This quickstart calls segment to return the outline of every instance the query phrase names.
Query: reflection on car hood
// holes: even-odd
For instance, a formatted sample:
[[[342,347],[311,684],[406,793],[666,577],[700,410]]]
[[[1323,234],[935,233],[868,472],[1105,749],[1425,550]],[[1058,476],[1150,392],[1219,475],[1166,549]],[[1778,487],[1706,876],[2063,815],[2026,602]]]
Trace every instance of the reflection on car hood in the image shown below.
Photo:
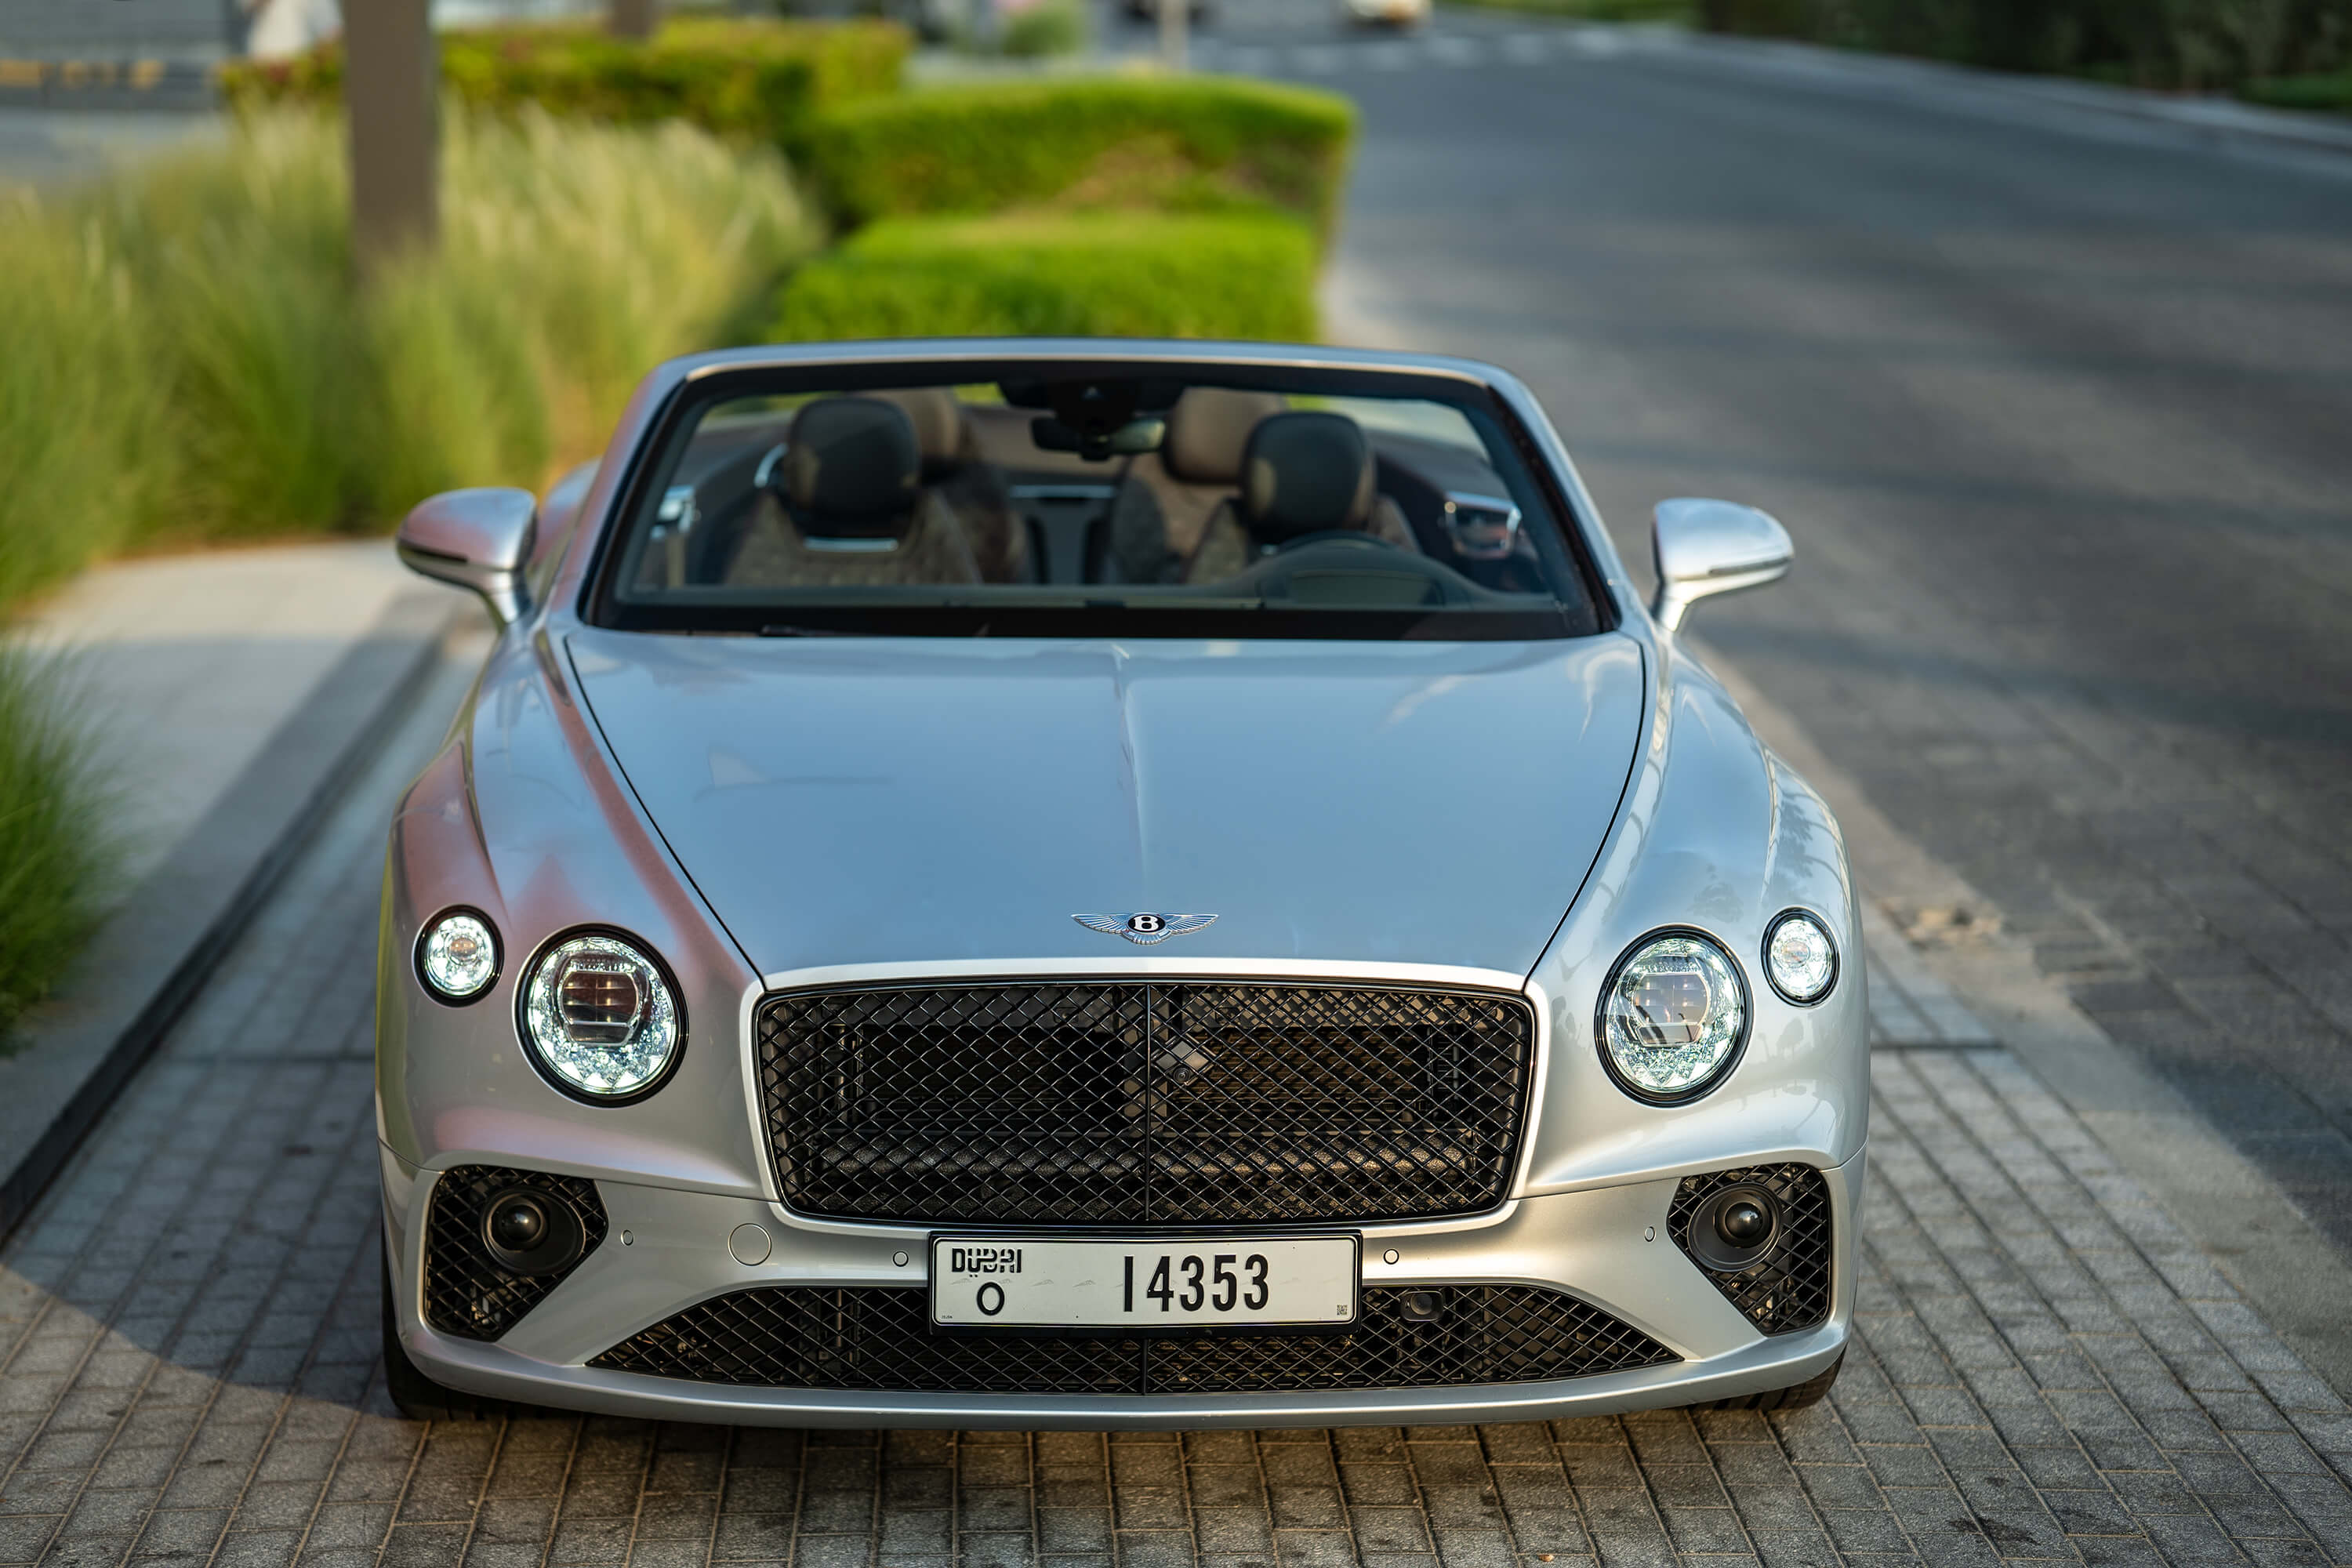
[[[763,973],[842,964],[1132,957],[1440,963],[1525,973],[1535,962],[1589,868],[1621,799],[1639,728],[1644,685],[1639,646],[1619,636],[1517,644],[688,638],[586,630],[568,641],[589,704],[632,786],[718,916]],[[1214,924],[1148,949],[1084,927],[1075,915],[1214,914]]]

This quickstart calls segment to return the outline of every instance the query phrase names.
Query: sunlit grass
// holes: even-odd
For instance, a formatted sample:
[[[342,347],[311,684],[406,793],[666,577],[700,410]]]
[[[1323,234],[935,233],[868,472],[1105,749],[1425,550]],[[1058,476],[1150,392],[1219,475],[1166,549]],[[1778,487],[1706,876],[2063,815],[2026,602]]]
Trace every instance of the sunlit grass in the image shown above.
[[[430,490],[462,483],[541,483],[556,466],[594,453],[638,376],[658,360],[730,339],[763,304],[777,275],[820,237],[775,153],[731,146],[680,123],[624,129],[520,114],[447,120],[444,145],[443,244],[359,286],[350,260],[348,188],[341,127],[333,119],[289,111],[250,117],[228,144],[140,164],[68,199],[10,196],[0,239],[0,610],[106,552],[134,543],[385,527]]]
[[[0,1053],[23,1011],[52,990],[101,914],[117,859],[117,842],[108,826],[110,804],[84,715],[74,700],[69,670],[52,658],[0,642]]]

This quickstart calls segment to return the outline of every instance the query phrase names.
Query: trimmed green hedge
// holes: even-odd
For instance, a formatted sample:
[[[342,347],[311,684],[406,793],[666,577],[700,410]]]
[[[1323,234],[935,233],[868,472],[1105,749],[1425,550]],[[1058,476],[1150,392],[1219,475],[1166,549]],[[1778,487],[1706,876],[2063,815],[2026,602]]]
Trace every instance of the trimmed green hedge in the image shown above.
[[[1327,232],[1336,210],[1355,122],[1352,105],[1333,94],[1239,79],[1129,77],[1033,80],[942,87],[844,105],[819,116],[802,163],[835,210],[852,223],[928,214],[978,214],[1026,205],[1139,207],[1199,212],[1271,205],[1298,214]]]
[[[1303,222],[1276,213],[1188,215],[1106,212],[1016,215],[973,219],[891,219],[873,226],[795,272],[781,291],[775,334],[783,341],[948,335],[1082,335],[1203,337],[1311,341],[1315,334],[1316,238]]]
[[[650,42],[631,42],[581,26],[518,26],[449,33],[440,40],[443,78],[453,96],[466,104],[504,111],[530,104],[557,114],[579,115],[621,124],[679,119],[716,132],[797,145],[814,115],[830,107],[895,90],[912,40],[906,29],[887,21],[794,22],[683,17],[670,20]],[[343,64],[340,44],[331,42],[291,60],[231,62],[218,76],[224,98],[239,111],[262,104],[324,102],[340,98]]]

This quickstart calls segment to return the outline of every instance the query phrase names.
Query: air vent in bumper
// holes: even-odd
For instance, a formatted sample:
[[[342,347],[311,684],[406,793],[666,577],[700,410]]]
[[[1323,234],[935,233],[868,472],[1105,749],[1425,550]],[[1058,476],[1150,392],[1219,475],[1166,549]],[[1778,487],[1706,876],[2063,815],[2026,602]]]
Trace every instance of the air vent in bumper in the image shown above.
[[[607,1232],[607,1215],[592,1181],[510,1168],[469,1165],[452,1168],[438,1176],[429,1203],[424,1264],[424,1317],[429,1327],[446,1335],[494,1342],[547,1296],[599,1245]],[[526,1189],[550,1202],[565,1204],[580,1224],[579,1256],[557,1269],[520,1275],[500,1265],[483,1235],[483,1210],[490,1199],[517,1188]]]
[[[1790,1163],[1733,1169],[1684,1178],[1668,1212],[1669,1234],[1731,1303],[1769,1336],[1815,1327],[1828,1319],[1832,1302],[1834,1237],[1829,1185],[1819,1169]],[[1696,1231],[1710,1219],[1710,1207],[1724,1197],[1744,1192],[1769,1194],[1773,1231],[1753,1259],[1725,1268],[1727,1247]]]
[[[1528,1287],[1455,1285],[1363,1290],[1363,1321],[1350,1333],[1169,1339],[946,1335],[930,1331],[927,1291],[919,1288],[772,1287],[742,1290],[699,1303],[610,1349],[589,1363],[597,1367],[711,1384],[820,1390],[1014,1394],[1110,1394],[1259,1393],[1470,1385],[1567,1378],[1672,1363],[1678,1358],[1661,1344],[1605,1311],[1559,1292]]]

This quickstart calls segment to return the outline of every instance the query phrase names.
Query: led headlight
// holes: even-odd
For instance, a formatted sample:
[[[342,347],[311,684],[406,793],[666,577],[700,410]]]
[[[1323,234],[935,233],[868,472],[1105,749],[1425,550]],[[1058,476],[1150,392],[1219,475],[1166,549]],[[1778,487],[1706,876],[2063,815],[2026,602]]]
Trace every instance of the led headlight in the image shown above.
[[[486,920],[471,910],[449,910],[429,922],[420,933],[416,955],[418,972],[426,987],[444,1002],[457,1004],[472,1001],[487,991],[499,973],[499,954],[496,936]]]
[[[1764,950],[1766,973],[1775,990],[1788,1002],[1801,1005],[1815,1004],[1827,995],[1837,978],[1838,960],[1835,947],[1823,924],[1803,910],[1790,910],[1778,917],[1767,932]]]
[[[677,1058],[684,1037],[684,1020],[661,967],[648,955],[617,936],[598,932],[572,936],[548,950],[534,967],[522,998],[521,1022],[535,1057],[559,1086],[585,1099],[619,1101],[655,1089]]]
[[[1621,1085],[1641,1098],[1664,1101],[1685,1100],[1701,1092],[1727,1068],[1745,1040],[1750,1012],[1745,982],[1731,957],[1707,938],[1691,932],[1664,932],[1646,937],[1621,958],[1602,993],[1597,1026],[1603,1058]]]

